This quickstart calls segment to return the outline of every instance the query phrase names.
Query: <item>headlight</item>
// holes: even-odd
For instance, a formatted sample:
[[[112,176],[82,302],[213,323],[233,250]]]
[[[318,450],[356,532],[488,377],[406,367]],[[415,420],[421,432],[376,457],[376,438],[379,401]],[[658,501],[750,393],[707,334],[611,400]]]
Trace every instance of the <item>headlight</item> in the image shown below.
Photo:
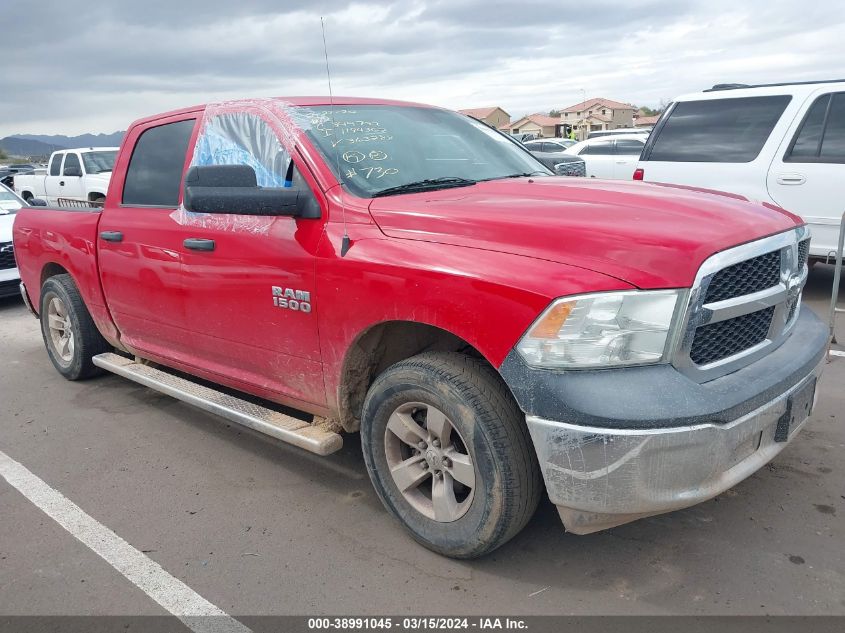
[[[577,369],[649,364],[667,361],[681,290],[660,291],[630,291],[599,293],[562,298],[554,301],[532,325],[517,345],[517,350],[528,364],[535,367]]]

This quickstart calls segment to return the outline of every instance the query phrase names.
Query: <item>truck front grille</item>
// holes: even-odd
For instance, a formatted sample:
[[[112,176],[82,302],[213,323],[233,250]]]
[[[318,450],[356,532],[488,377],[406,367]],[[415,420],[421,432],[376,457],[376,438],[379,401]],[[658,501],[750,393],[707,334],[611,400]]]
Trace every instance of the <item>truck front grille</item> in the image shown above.
[[[798,261],[799,267],[803,267],[806,263],[807,265],[810,243],[810,239],[804,239],[799,243],[798,248]]]
[[[799,228],[718,253],[704,262],[691,289],[681,342],[673,361],[677,368],[699,382],[705,382],[736,370],[771,352],[787,338],[795,322],[800,305],[801,292],[806,281],[809,247],[808,228]]]
[[[714,275],[709,285],[705,299],[705,303],[711,303],[741,296],[769,288],[778,284],[780,280],[781,258],[779,251],[773,251],[763,255],[743,261],[723,269]]]
[[[574,161],[560,164],[555,168],[558,175],[582,177],[586,177],[586,168],[584,160]]]
[[[695,364],[702,365],[714,362],[732,356],[763,342],[766,338],[770,328],[774,311],[774,306],[765,309],[716,323],[699,327],[696,331],[690,353],[690,357]]]
[[[11,242],[0,243],[0,270],[15,268],[16,264],[14,256],[13,243]]]

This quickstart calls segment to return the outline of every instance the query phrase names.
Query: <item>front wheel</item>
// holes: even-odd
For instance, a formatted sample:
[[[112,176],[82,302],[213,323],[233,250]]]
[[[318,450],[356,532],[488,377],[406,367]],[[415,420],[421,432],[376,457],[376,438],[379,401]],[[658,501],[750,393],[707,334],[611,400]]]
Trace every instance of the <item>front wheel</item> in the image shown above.
[[[438,553],[457,558],[473,558],[484,555],[504,544],[524,527],[536,509],[542,489],[538,465],[522,414],[497,372],[479,360],[458,353],[426,353],[393,365],[377,378],[368,393],[364,406],[361,434],[364,459],[375,490],[389,512],[399,519],[417,541]]]
[[[48,354],[55,368],[68,380],[76,380],[93,376],[103,372],[92,363],[92,356],[109,351],[111,347],[98,331],[70,275],[62,274],[50,278],[42,285],[40,318],[42,334]]]

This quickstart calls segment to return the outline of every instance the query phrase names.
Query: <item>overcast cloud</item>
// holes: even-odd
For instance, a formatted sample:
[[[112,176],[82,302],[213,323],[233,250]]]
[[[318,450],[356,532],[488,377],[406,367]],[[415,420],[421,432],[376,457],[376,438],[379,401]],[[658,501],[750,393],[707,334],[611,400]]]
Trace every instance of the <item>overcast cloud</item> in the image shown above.
[[[142,116],[192,104],[237,97],[327,94],[319,17],[325,16],[334,95],[376,96],[420,101],[457,109],[500,104],[514,117],[580,102],[582,93],[650,106],[724,81],[753,83],[830,78],[845,76],[845,12],[840,1],[718,0],[687,2],[673,0],[476,2],[463,0],[387,2],[202,0],[115,0],[101,3],[40,0],[4,6],[3,65],[0,107],[0,137],[18,133],[69,134],[116,131]]]

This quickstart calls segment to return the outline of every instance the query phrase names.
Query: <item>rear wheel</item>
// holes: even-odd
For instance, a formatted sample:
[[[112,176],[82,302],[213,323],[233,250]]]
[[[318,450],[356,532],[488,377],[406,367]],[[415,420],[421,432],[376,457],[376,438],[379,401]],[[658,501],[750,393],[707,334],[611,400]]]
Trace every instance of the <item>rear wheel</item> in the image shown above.
[[[496,549],[518,533],[536,510],[542,488],[538,467],[523,416],[497,372],[479,360],[458,353],[425,353],[391,366],[373,383],[365,401],[361,433],[365,462],[375,489],[387,509],[400,520],[416,540],[436,552],[458,558],[475,558]]]
[[[98,331],[70,275],[62,274],[50,278],[42,285],[40,317],[42,334],[48,354],[55,368],[67,379],[74,380],[90,377],[103,372],[92,363],[92,356],[109,351],[111,347]]]

